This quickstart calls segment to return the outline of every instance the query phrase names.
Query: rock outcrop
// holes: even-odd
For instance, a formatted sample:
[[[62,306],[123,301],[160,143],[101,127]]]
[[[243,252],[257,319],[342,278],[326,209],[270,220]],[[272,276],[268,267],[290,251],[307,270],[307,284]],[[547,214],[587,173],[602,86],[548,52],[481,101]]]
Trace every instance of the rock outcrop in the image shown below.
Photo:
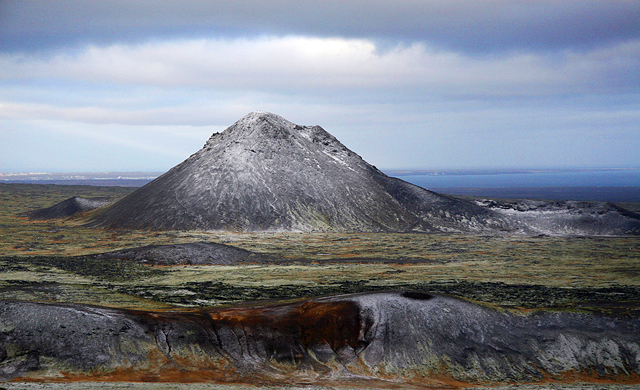
[[[560,235],[640,235],[640,215],[634,213],[608,202],[562,201],[520,200],[515,201],[493,200],[482,200],[475,203],[479,205],[498,212],[512,220],[515,225],[537,234]]]
[[[425,386],[447,383],[468,384],[492,384],[554,381],[561,382],[614,380],[620,383],[640,383],[640,319],[564,312],[542,312],[524,313],[501,310],[455,298],[432,294],[405,291],[401,292],[334,296],[290,303],[176,312],[147,312],[74,305],[54,305],[14,301],[0,301],[0,379],[7,380],[18,378],[30,380],[55,379],[172,381],[199,380],[222,382],[297,384],[329,384],[344,381],[383,381],[396,387],[416,383]]]
[[[292,231],[305,232],[335,231],[340,232],[506,232],[532,234],[547,232],[549,223],[538,226],[536,220],[516,218],[504,210],[436,193],[386,175],[360,157],[319,126],[302,126],[294,124],[277,115],[261,112],[254,112],[244,117],[221,133],[214,134],[200,151],[155,180],[98,212],[89,225],[98,227],[172,230]],[[622,215],[622,224],[604,224],[607,228],[599,231],[590,227],[589,234],[640,234],[640,216]],[[571,231],[580,234],[583,221],[565,217],[562,212],[556,212],[556,217],[571,226]]]

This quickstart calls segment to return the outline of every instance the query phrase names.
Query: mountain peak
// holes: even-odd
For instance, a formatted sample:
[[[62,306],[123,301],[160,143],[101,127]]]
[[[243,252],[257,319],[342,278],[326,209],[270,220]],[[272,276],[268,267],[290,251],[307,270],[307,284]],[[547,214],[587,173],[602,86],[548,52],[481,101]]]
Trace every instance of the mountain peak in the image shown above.
[[[261,111],[253,111],[241,118],[221,133],[214,133],[206,143],[205,148],[209,147],[223,140],[235,142],[252,142],[257,140],[274,139],[286,139],[292,137],[293,130],[300,127],[278,115],[269,112]]]
[[[243,117],[237,121],[228,129],[239,127],[263,127],[267,126],[272,127],[293,128],[295,125],[278,115],[269,112],[261,111],[253,111]]]
[[[274,119],[289,122],[281,116],[270,112],[259,110],[250,112],[236,122],[247,121],[254,121],[270,119]]]

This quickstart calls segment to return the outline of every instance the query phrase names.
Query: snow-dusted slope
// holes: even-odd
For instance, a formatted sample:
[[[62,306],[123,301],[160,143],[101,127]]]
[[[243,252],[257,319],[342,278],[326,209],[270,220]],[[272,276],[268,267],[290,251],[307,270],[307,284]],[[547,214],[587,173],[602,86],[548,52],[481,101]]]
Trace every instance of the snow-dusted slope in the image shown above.
[[[153,229],[267,231],[298,231],[303,232],[326,231],[359,232],[391,231],[448,232],[490,232],[503,231],[529,233],[547,233],[546,224],[541,232],[534,223],[524,223],[503,210],[435,193],[384,174],[364,160],[319,126],[298,126],[272,113],[254,112],[242,118],[223,132],[214,134],[201,150],[157,179],[104,209],[91,223],[95,226]]]

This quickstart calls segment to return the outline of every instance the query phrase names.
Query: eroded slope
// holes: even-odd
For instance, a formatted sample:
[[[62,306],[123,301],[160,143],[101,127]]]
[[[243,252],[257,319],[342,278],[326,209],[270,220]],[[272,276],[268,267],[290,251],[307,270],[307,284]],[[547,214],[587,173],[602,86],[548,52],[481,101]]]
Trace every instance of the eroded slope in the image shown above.
[[[0,332],[0,372],[4,380],[15,378],[44,379],[64,375],[67,379],[172,381],[177,379],[206,380],[219,382],[324,384],[345,381],[387,381],[394,386],[452,384],[557,381],[596,381],[607,379],[625,383],[640,383],[640,320],[563,312],[537,312],[529,314],[507,312],[445,296],[404,291],[392,293],[346,295],[306,300],[295,303],[175,312],[150,312],[119,310],[77,305],[50,305],[13,301],[0,302],[2,325]]]

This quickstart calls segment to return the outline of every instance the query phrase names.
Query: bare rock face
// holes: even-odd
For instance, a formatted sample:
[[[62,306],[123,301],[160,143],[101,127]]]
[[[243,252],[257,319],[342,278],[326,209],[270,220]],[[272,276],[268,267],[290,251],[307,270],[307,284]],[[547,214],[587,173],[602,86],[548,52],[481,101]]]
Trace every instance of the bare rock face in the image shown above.
[[[98,227],[168,230],[296,231],[301,232],[465,232],[482,233],[505,232],[529,234],[640,234],[640,217],[612,210],[604,217],[599,216],[599,207],[582,210],[602,221],[594,224],[587,218],[576,218],[561,207],[541,218],[531,218],[534,214],[518,214],[501,207],[467,201],[429,191],[396,178],[389,177],[368,163],[319,126],[299,126],[271,113],[253,112],[244,117],[223,132],[214,134],[201,150],[157,179],[104,209],[95,216],[90,225]]]
[[[79,305],[53,305],[14,301],[0,301],[0,380],[23,378],[29,380],[66,379],[138,381],[201,381],[288,384],[330,384],[341,381],[352,384],[354,380],[383,381],[394,388],[412,384],[427,387],[445,383],[500,384],[573,381],[594,382],[606,380],[632,384],[640,384],[640,320],[636,318],[547,311],[530,313],[510,312],[450,297],[419,292],[401,291],[386,293],[345,295],[306,300],[293,303],[204,309],[199,311],[150,312],[113,309]]]

